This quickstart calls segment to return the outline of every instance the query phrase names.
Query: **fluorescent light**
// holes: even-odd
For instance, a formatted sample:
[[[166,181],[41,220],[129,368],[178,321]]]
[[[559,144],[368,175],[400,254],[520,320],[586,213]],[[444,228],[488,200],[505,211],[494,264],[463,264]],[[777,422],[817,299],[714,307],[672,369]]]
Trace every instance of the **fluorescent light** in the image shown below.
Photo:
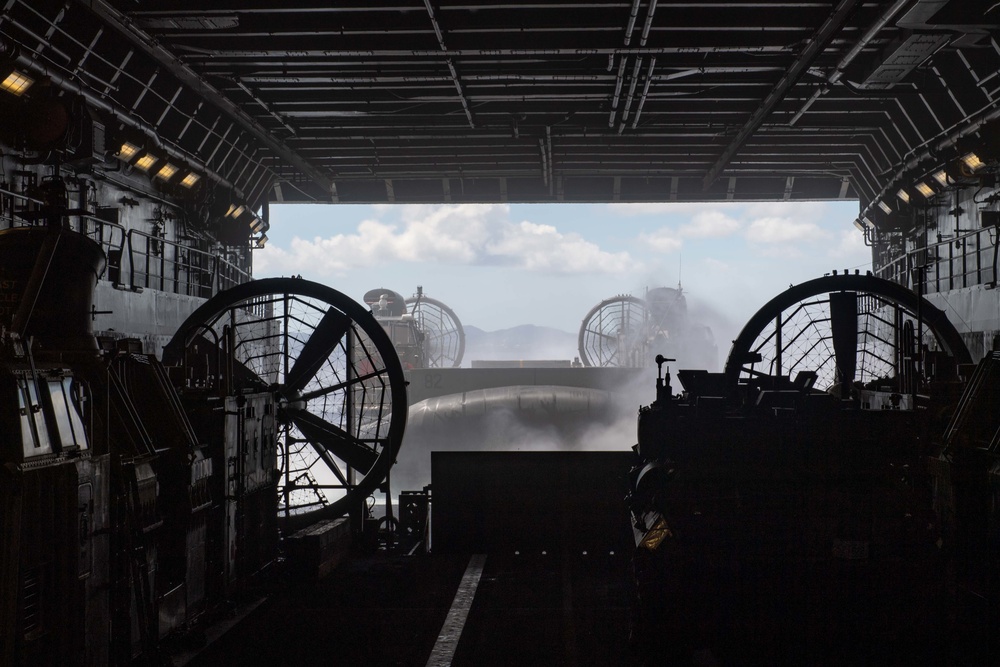
[[[135,162],[135,166],[139,168],[144,171],[147,171],[156,163],[157,159],[156,157],[152,155],[147,153],[141,157]]]
[[[250,223],[249,227],[253,233],[257,233],[264,225],[263,221],[259,218],[255,217]]]
[[[868,229],[874,229],[875,225],[870,219],[866,217],[862,217],[861,220]]]
[[[1,88],[17,96],[20,96],[29,89],[34,82],[32,78],[15,70],[10,73],[0,84]]]
[[[901,189],[897,191],[897,195],[900,199],[906,203],[910,203],[910,195],[906,190],[901,188]]]
[[[892,213],[892,209],[884,200],[880,200],[879,203],[879,207],[887,214],[888,214]]]
[[[230,212],[226,214],[235,219],[240,217],[246,210],[246,205],[241,205],[234,207],[236,205],[231,205]]]
[[[976,153],[970,152],[961,158],[962,161],[970,170],[975,171],[981,168],[985,165]]]
[[[181,184],[186,187],[190,188],[197,184],[201,177],[195,172],[190,172],[181,180]]]
[[[119,159],[126,161],[130,160],[139,153],[140,147],[129,142],[124,142],[119,150],[118,155]]]
[[[920,182],[915,185],[916,190],[926,198],[929,198],[935,194],[934,190],[930,186],[923,182]]]
[[[267,234],[263,234],[256,240],[255,244],[256,248],[264,248],[268,240]]]
[[[933,177],[941,186],[946,187],[952,182],[946,171],[942,169],[934,174],[933,173]]]
[[[177,172],[178,168],[168,162],[161,167],[156,176],[164,180],[168,180],[174,176]]]
[[[859,219],[855,219],[853,222],[854,226],[860,231],[863,232],[865,231],[865,227]]]
[[[225,217],[232,217],[232,213],[236,210],[237,206],[236,204],[230,204],[230,205],[225,215]]]

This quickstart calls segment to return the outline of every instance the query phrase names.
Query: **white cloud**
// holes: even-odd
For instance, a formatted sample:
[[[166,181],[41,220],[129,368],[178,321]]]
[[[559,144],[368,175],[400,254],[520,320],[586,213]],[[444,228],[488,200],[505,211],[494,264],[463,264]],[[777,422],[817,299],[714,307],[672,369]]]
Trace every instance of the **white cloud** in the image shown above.
[[[362,220],[355,232],[308,240],[294,237],[288,249],[269,246],[254,257],[258,275],[297,273],[342,274],[352,269],[369,268],[400,261],[458,265],[504,265],[535,271],[562,274],[587,273],[621,273],[634,268],[635,263],[627,252],[608,252],[575,233],[563,234],[556,227],[529,222],[513,223],[509,217],[509,207],[504,205],[477,205],[431,206],[413,205],[393,208],[377,207],[374,212],[381,216],[398,215],[399,223],[395,224],[376,219]]]
[[[857,265],[871,262],[871,249],[864,244],[864,237],[861,232],[852,227],[848,229],[842,230],[838,233],[839,242],[831,246],[827,256],[838,259],[848,259],[852,267]]]
[[[709,272],[717,274],[730,274],[735,272],[733,267],[728,263],[711,257],[707,257],[702,260],[702,264],[706,267]]]
[[[670,228],[661,228],[649,234],[640,234],[639,240],[653,250],[662,253],[668,253],[678,251],[682,247],[683,243]]]
[[[484,249],[487,256],[498,260],[505,265],[510,263],[530,271],[567,274],[596,272],[601,273],[622,273],[634,269],[636,265],[626,252],[609,253],[575,233],[562,234],[553,226],[523,221],[516,225],[505,225],[499,238],[487,244]]]
[[[745,213],[748,218],[794,218],[805,221],[822,219],[828,208],[827,203],[822,201],[763,201],[746,204]]]
[[[709,206],[736,209],[741,204],[731,203],[707,204],[699,202],[637,202],[635,203],[615,203],[607,204],[606,208],[613,214],[626,217],[656,215],[682,215],[703,212]]]
[[[776,244],[772,245],[763,245],[755,248],[755,252],[756,256],[781,260],[797,260],[805,258],[806,254],[801,250],[800,246],[793,244]]]
[[[753,243],[768,244],[774,244],[822,240],[829,235],[814,222],[805,222],[786,217],[762,217],[751,221],[746,234],[748,240]]]
[[[742,225],[740,221],[717,210],[709,210],[700,212],[694,216],[692,222],[681,227],[678,232],[684,236],[698,238],[716,238],[729,236],[739,230]]]

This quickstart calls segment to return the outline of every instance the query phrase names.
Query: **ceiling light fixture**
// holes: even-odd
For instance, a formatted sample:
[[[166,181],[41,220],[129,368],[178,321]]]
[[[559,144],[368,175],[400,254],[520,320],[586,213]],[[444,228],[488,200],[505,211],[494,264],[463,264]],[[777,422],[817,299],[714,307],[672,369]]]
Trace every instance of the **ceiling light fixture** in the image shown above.
[[[147,173],[157,161],[156,157],[148,153],[139,158],[135,163],[135,166]]]
[[[23,95],[34,83],[34,79],[20,72],[13,70],[0,84],[1,88],[17,96]]]
[[[140,147],[129,142],[123,142],[118,152],[117,157],[124,161],[129,161],[139,153]]]
[[[975,171],[986,165],[975,152],[970,152],[962,157],[961,160],[971,171]]]
[[[910,195],[905,189],[901,188],[896,193],[899,199],[906,203],[910,203]]]
[[[926,198],[932,197],[936,193],[930,186],[923,182],[920,182],[915,185],[916,190]]]
[[[195,172],[190,172],[180,181],[181,185],[182,185],[188,188],[192,188],[197,184],[201,177]]]
[[[168,162],[163,165],[159,170],[155,176],[164,180],[170,180],[178,171],[178,167],[173,165]]]
[[[946,171],[943,169],[933,174],[933,178],[943,187],[946,187],[952,184],[952,180]]]
[[[883,212],[887,214],[891,214],[893,209],[883,200],[880,200],[878,203],[879,207],[883,210]]]

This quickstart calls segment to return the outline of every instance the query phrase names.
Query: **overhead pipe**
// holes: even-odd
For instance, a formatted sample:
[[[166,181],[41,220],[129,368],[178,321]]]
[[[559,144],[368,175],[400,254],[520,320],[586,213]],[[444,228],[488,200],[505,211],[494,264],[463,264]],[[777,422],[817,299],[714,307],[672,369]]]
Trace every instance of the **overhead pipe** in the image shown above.
[[[861,213],[861,217],[869,215],[881,200],[890,195],[890,191],[911,172],[917,169],[921,164],[937,155],[953,148],[966,137],[977,132],[985,125],[1000,118],[1000,107],[994,103],[967,117],[958,123],[951,125],[951,131],[935,143],[933,138],[910,150],[907,154],[911,158],[901,162],[894,176],[888,180],[879,192],[868,204]]]
[[[658,80],[667,81],[683,78],[694,75],[708,73],[747,73],[763,71],[781,71],[781,68],[769,67],[706,67],[704,68],[690,68],[660,76]],[[636,128],[650,88],[657,58],[652,57],[649,64],[644,85],[631,126],[632,130]]]
[[[546,142],[548,157],[547,165],[548,171],[548,182],[550,194],[551,196],[554,186],[554,158],[552,150],[551,131],[551,127],[546,125]]]
[[[540,58],[566,56],[571,57],[616,55],[715,54],[740,54],[787,53],[793,50],[788,46],[716,46],[605,47],[591,48],[452,49],[443,54],[441,50],[413,49],[322,50],[304,50],[276,49],[264,51],[252,50],[215,50],[189,56],[193,60],[198,60],[200,56],[207,60],[217,62],[223,58],[266,58],[273,62],[289,58],[304,58],[311,57],[327,59],[336,58],[400,58],[404,57],[438,59],[442,56],[461,58],[482,58],[515,57]]]
[[[443,32],[437,19],[432,6],[430,0],[424,0],[424,4],[432,24],[441,51],[446,54],[446,63],[464,112],[471,127],[476,128],[468,101],[463,90],[457,71],[450,56],[447,56],[448,50],[444,40]]]
[[[240,78],[240,82],[248,82],[258,84],[301,83],[328,84],[372,84],[445,83],[451,80],[449,76],[437,75],[435,76],[403,76],[389,77],[367,76],[346,77],[286,76],[277,77],[265,76],[245,76]],[[463,75],[464,80],[477,82],[508,81],[592,82],[607,81],[611,76],[596,74],[525,74],[509,73],[507,74],[471,74]]]
[[[542,164],[542,169],[543,185],[547,187],[549,184],[549,175],[547,163],[546,147],[543,139],[539,138],[538,140]]]
[[[631,10],[628,24],[626,30],[624,40],[624,44],[626,47],[630,45],[631,35],[633,31],[638,14],[640,3],[641,5],[641,0],[634,0]]]
[[[646,76],[646,80],[637,107],[636,112],[631,126],[633,130],[636,128],[646,100],[647,98],[656,62],[656,58],[654,56],[650,61]]]
[[[612,103],[612,108],[609,116],[608,127],[614,129],[626,65],[630,51],[624,51],[619,68]],[[658,0],[650,0],[640,39],[640,48],[644,48],[647,40],[656,6]],[[641,0],[635,0],[632,7],[623,45],[629,47]],[[640,65],[639,60],[640,56],[636,55],[637,61],[633,69],[633,79],[631,83],[621,124],[619,128],[620,135],[627,118],[627,110],[631,103],[632,96],[636,86],[635,76],[637,75]]]
[[[238,83],[268,84],[283,83],[323,83],[364,84],[387,83],[440,83],[450,81],[450,77],[445,75],[381,76],[317,76],[309,75],[297,76],[284,74],[279,76],[257,75],[241,76]],[[476,81],[545,81],[594,82],[606,80],[611,77],[599,74],[529,74],[505,73],[503,74],[471,74],[463,75],[463,80]],[[781,67],[729,67],[707,66],[705,67],[690,67],[659,76],[659,80],[667,81],[700,74],[723,73],[730,74],[784,71]],[[614,53],[609,59],[608,72],[613,71]],[[855,93],[864,94],[866,92],[851,88]],[[649,50],[639,52],[645,55]]]
[[[841,0],[835,9],[811,37],[798,57],[737,133],[730,143],[703,178],[703,189],[708,190],[742,147],[763,123],[771,112],[785,97],[795,84],[821,53],[824,47],[843,26],[860,0]]]
[[[657,0],[651,0],[647,12],[647,16],[643,28],[640,41],[640,48],[645,47],[657,5]]]
[[[311,164],[289,146],[275,137],[231,100],[219,92],[192,69],[141,29],[128,17],[104,0],[87,0],[86,4],[89,9],[118,30],[121,34],[193,91],[222,110],[236,123],[275,153],[312,180],[326,192],[332,192],[334,185],[332,179]]]
[[[275,111],[264,101],[259,98],[244,82],[241,78],[235,77],[233,80],[237,86],[247,94],[270,115],[284,127],[293,136],[297,136],[297,130],[288,123],[280,114]]]
[[[875,23],[870,26],[856,43],[837,64],[827,79],[828,86],[835,85],[842,77],[846,69],[861,52],[894,17],[904,7],[909,4],[910,0],[896,0],[896,2],[885,11]],[[791,127],[802,117],[819,97],[826,92],[827,87],[823,86],[818,88],[788,123]]]
[[[626,98],[625,105],[623,109],[621,121],[618,128],[618,134],[621,134],[628,120],[630,109],[638,81],[638,77],[641,67],[643,58],[641,56],[636,58],[632,74],[629,90]]]
[[[16,45],[0,37],[0,50],[7,50],[18,55],[13,61],[17,67],[38,77],[47,79],[55,86],[64,92],[79,96],[94,108],[110,115],[123,124],[140,132],[152,140],[158,149],[176,160],[189,165],[195,170],[202,173],[223,187],[233,191],[240,199],[245,198],[245,194],[237,187],[207,165],[184,151],[165,142],[160,138],[156,128],[135,116],[131,110],[98,95],[88,88],[64,75],[40,61],[24,55]]]
[[[612,109],[610,113],[608,124],[609,128],[613,128],[614,126],[617,113],[617,109],[623,82],[623,78],[627,60],[627,56],[621,59],[616,82],[615,89],[612,101]]]
[[[632,77],[623,112],[621,121],[618,128],[618,134],[622,134],[627,122],[630,108],[633,100],[638,81],[638,75],[641,68],[643,56],[636,54],[636,60],[633,68]],[[644,48],[647,42],[657,5],[657,0],[651,0],[647,10],[647,15],[645,19],[640,39],[639,47]],[[643,90],[648,92],[648,80]]]

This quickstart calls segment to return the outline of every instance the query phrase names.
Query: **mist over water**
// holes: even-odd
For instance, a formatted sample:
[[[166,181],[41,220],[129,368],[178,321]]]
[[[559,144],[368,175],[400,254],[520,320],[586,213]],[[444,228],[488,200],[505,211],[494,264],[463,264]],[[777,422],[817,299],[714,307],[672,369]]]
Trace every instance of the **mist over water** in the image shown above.
[[[476,361],[562,360],[569,362],[578,356],[577,333],[548,327],[542,327],[528,324],[495,331],[485,331],[474,326],[465,326],[466,348],[462,366],[468,368]]]
[[[604,388],[587,388],[540,385],[527,385],[488,390],[487,400],[493,399],[487,406],[482,392],[469,392],[423,401],[411,407],[406,433],[392,473],[392,488],[402,490],[417,490],[430,483],[431,451],[552,451],[627,450],[635,443],[636,415],[639,407],[655,399],[655,368],[635,369],[628,381],[614,383]],[[498,397],[505,389],[510,393],[507,397]]]
[[[471,391],[425,400],[410,407],[406,432],[391,478],[393,491],[418,490],[431,482],[431,451],[537,451],[628,450],[636,443],[636,418],[639,407],[655,400],[656,354],[662,354],[677,359],[667,364],[673,376],[673,393],[682,391],[675,372],[681,369],[720,370],[738,327],[702,301],[684,294],[687,304],[668,324],[666,335],[653,339],[647,346],[647,364],[644,368],[612,369],[605,382],[586,387],[567,387],[536,384]],[[578,354],[578,333],[527,324],[490,333],[466,324],[466,351],[461,370],[474,378],[477,369],[469,367],[477,360],[517,361],[530,368],[532,360],[563,360],[568,365]]]
[[[732,343],[743,328],[745,322],[737,322],[708,304],[696,299],[688,299],[688,312],[691,320],[703,324],[711,329],[718,353],[718,368],[708,368],[709,371],[722,371],[729,353]],[[677,368],[690,368],[682,364]]]

